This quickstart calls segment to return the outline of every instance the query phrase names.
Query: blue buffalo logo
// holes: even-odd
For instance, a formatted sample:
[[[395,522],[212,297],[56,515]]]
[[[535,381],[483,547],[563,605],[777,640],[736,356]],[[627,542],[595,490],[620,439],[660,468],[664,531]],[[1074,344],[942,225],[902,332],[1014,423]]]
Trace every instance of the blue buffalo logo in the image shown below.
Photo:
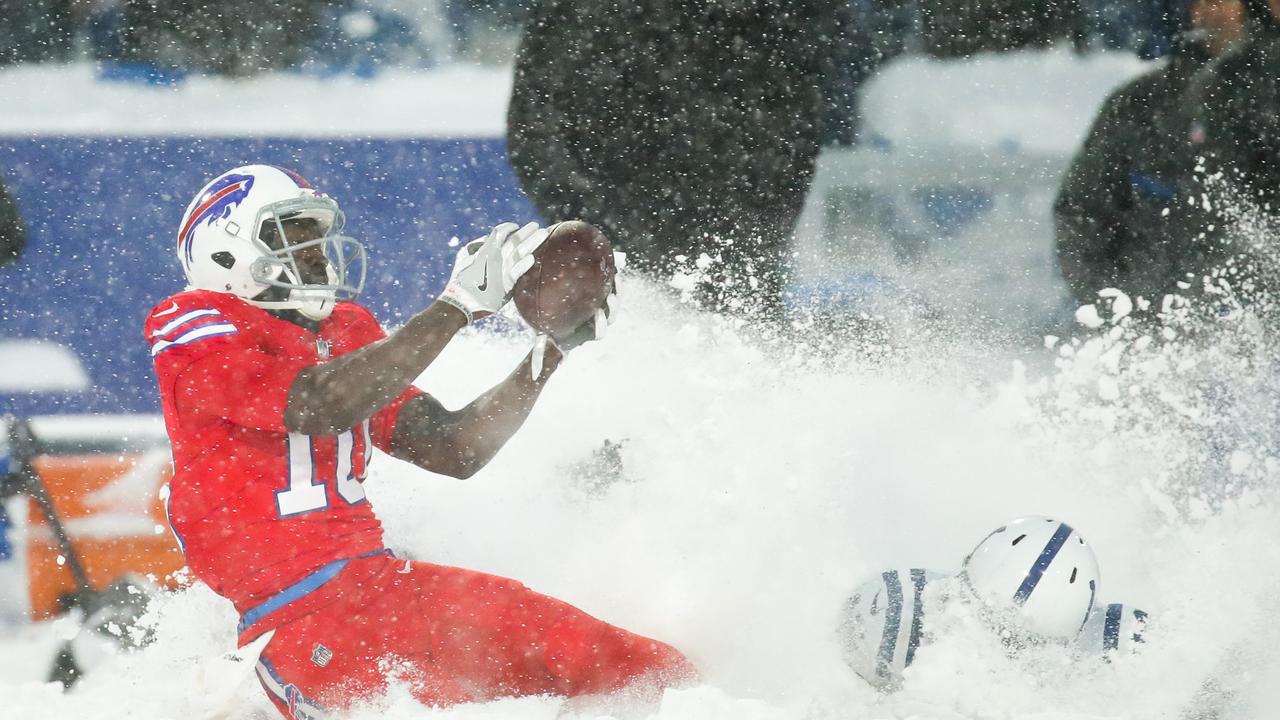
[[[179,248],[184,249],[188,263],[192,260],[192,239],[195,229],[202,223],[209,224],[225,218],[246,198],[254,183],[254,176],[248,175],[229,174],[220,178],[206,188],[198,204],[191,212],[179,233]]]

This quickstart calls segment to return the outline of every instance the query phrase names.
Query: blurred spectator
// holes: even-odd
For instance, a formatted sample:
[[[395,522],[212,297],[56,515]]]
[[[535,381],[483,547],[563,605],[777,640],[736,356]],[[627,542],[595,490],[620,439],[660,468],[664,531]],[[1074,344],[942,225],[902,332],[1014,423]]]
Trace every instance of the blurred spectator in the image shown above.
[[[821,145],[852,145],[856,143],[861,122],[860,97],[859,92],[863,84],[887,61],[904,52],[915,35],[916,16],[914,5],[906,0],[836,0],[836,15],[830,72],[824,86],[826,105],[821,125]]]
[[[1193,0],[1188,20],[1192,30],[1181,37],[1166,66],[1129,82],[1111,95],[1105,102],[1085,142],[1064,177],[1054,209],[1058,260],[1070,290],[1079,305],[1095,301],[1097,291],[1110,286],[1157,302],[1184,273],[1199,264],[1197,230],[1185,198],[1191,193],[1191,167],[1184,147],[1183,96],[1194,73],[1212,57],[1226,52],[1244,33],[1244,10],[1240,0]]]
[[[429,47],[423,40],[411,19],[383,3],[364,0],[332,0],[316,11],[316,26],[305,54],[304,68],[327,72],[348,72],[368,77],[380,68],[393,66],[418,68],[429,67],[435,59]]]
[[[73,12],[87,4],[87,0],[0,0],[0,66],[8,63],[65,60],[70,57],[74,32]]]
[[[15,204],[4,185],[0,181],[0,266],[16,260],[24,250],[26,243],[26,232]]]
[[[1080,0],[1084,26],[1081,30],[1087,37],[1080,38],[1082,44],[1090,48],[1131,51],[1146,59],[1162,57],[1173,51],[1175,42],[1185,29],[1185,21],[1191,0]]]
[[[508,118],[510,159],[522,186],[547,221],[580,218],[601,226],[641,269],[663,274],[703,253],[722,262],[709,266],[701,298],[713,307],[780,313],[791,236],[814,172],[823,100],[821,86],[829,67],[835,23],[835,4],[828,0],[544,0],[534,3],[519,52]]]
[[[1202,69],[1193,80],[1188,98],[1188,107],[1192,116],[1191,139],[1196,154],[1205,157],[1205,167],[1209,173],[1222,172],[1229,183],[1273,219],[1280,218],[1280,18],[1280,0],[1246,0],[1250,19],[1248,40]],[[1216,225],[1213,234],[1219,237],[1231,231],[1232,211],[1210,219]]]
[[[920,0],[925,48],[928,53],[937,57],[962,57],[985,51],[1000,51],[1033,46],[1044,46],[1058,40],[1076,37],[1085,25],[1080,0]]]
[[[446,0],[448,21],[454,35],[455,47],[459,56],[480,60],[484,60],[497,55],[505,60],[511,57],[510,48],[501,46],[505,37],[518,37],[519,29],[528,15],[532,0]]]
[[[331,0],[168,0],[122,0],[122,59],[164,67],[176,67],[236,76],[246,76],[265,70],[293,67],[298,64],[316,29],[317,13],[331,4]]]
[[[862,30],[867,27],[857,21],[871,4],[870,0],[848,0],[836,3],[836,25],[834,29],[832,67],[824,84],[824,100],[821,126],[820,144],[849,146],[855,143],[860,122],[859,90],[864,82],[869,78],[881,61],[867,35]]]

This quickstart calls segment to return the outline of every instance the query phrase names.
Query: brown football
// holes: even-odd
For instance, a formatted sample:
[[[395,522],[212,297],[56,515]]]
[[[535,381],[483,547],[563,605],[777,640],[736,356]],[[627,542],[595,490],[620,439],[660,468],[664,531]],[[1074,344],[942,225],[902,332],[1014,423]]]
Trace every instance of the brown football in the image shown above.
[[[610,240],[596,227],[583,221],[565,221],[552,226],[548,237],[534,253],[535,263],[516,282],[512,292],[513,301],[522,318],[537,331],[563,338],[588,320],[603,304],[613,285],[616,268]]]

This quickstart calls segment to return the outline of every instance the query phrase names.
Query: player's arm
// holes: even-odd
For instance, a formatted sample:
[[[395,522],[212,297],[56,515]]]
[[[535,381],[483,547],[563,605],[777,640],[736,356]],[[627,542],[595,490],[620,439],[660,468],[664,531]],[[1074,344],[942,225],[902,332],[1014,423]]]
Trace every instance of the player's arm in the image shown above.
[[[532,253],[546,237],[546,232],[533,223],[521,228],[509,223],[495,227],[487,237],[468,244],[458,254],[452,276],[441,298],[411,319],[404,327],[386,338],[335,359],[300,371],[290,387],[284,420],[287,430],[310,435],[335,434],[348,430],[387,405],[402,392],[431,364],[456,333],[472,321],[496,311],[504,304],[517,278],[533,264]]]
[[[524,423],[547,381],[564,357],[556,345],[550,345],[543,356],[541,372],[535,377],[533,373],[534,353],[530,353],[508,377],[464,407],[454,411],[448,410],[430,395],[419,395],[407,401],[400,410],[392,437],[390,451],[393,456],[433,472],[458,478],[468,478],[488,463]]]
[[[421,394],[407,399],[399,409],[386,449],[392,455],[434,472],[464,479],[469,477],[487,464],[523,424],[546,383],[568,352],[585,343],[604,337],[607,327],[616,317],[616,285],[610,291],[603,306],[589,319],[565,337],[539,336],[533,349],[506,379],[459,410],[450,411],[429,395]]]
[[[607,327],[616,317],[616,284],[592,317],[564,337],[538,336],[533,349],[507,378],[461,409],[450,411],[428,394],[415,394],[384,410],[391,429],[384,435],[378,431],[379,446],[394,456],[434,472],[460,478],[468,478],[488,463],[523,424],[546,383],[568,352],[585,343],[604,337]]]
[[[290,386],[284,420],[285,427],[290,431],[310,435],[337,434],[354,427],[386,405],[409,386],[436,358],[456,333],[468,323],[467,315],[457,307],[442,301],[438,301],[410,319],[406,325],[386,338],[332,360],[303,369]]]
[[[318,365],[305,359],[284,357],[261,350],[252,333],[240,332],[252,323],[246,318],[221,313],[218,307],[203,307],[208,301],[180,307],[148,322],[146,329],[162,387],[169,386],[178,409],[204,417],[217,417],[243,427],[308,434],[335,434],[356,426],[401,393],[467,321],[463,312],[439,301],[413,318],[402,330],[351,353]],[[162,324],[172,318],[182,324],[170,331]]]

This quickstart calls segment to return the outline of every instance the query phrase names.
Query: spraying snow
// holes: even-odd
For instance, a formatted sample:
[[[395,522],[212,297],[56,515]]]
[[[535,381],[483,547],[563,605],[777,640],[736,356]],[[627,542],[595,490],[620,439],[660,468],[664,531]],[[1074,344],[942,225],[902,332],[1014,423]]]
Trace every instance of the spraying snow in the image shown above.
[[[1206,428],[1179,416],[1172,398],[1212,380],[1232,383],[1232,374],[1185,374],[1186,365],[1208,362],[1219,349],[1155,341],[1112,314],[1105,322],[1121,331],[1043,351],[1058,367],[1031,370],[1014,360],[1015,351],[929,336],[901,346],[889,362],[871,362],[863,353],[812,352],[795,343],[749,340],[732,320],[691,311],[665,291],[629,276],[622,287],[627,313],[606,341],[578,352],[562,369],[523,430],[485,471],[469,482],[447,481],[381,456],[366,487],[385,524],[389,545],[408,556],[508,575],[630,629],[674,643],[704,671],[704,686],[669,693],[660,708],[632,711],[660,718],[1015,717],[1051,711],[1054,717],[1170,717],[1189,704],[1205,678],[1244,657],[1261,689],[1271,664],[1258,665],[1273,632],[1254,622],[1274,581],[1255,570],[1280,564],[1271,499],[1276,461],[1251,446],[1249,462],[1188,462],[1189,452],[1204,446]],[[1076,661],[1056,647],[1011,660],[995,638],[962,617],[938,616],[900,694],[880,698],[842,664],[833,631],[841,602],[863,575],[899,563],[951,570],[990,527],[1027,512],[1068,518],[1095,546],[1102,565],[1101,598],[1137,604],[1153,613],[1147,648],[1114,662]],[[18,717],[269,717],[271,712],[245,661],[232,660],[235,618],[231,606],[197,585],[160,602],[156,643],[133,655],[111,659],[65,696],[37,681],[41,668],[16,669],[5,692]],[[529,346],[521,334],[475,331],[460,338],[418,382],[450,405],[463,402],[506,372]],[[562,706],[561,700],[537,697],[426,712],[399,689],[354,717],[531,718],[616,716],[627,709]],[[582,463],[607,439],[621,444],[622,476],[593,475]],[[1252,707],[1277,698],[1245,687],[1233,704]],[[1241,487],[1223,492],[1214,473],[1234,473]],[[1120,392],[1098,392],[1108,378]],[[5,667],[23,662],[6,651]],[[1212,487],[1213,502],[1195,499]]]

